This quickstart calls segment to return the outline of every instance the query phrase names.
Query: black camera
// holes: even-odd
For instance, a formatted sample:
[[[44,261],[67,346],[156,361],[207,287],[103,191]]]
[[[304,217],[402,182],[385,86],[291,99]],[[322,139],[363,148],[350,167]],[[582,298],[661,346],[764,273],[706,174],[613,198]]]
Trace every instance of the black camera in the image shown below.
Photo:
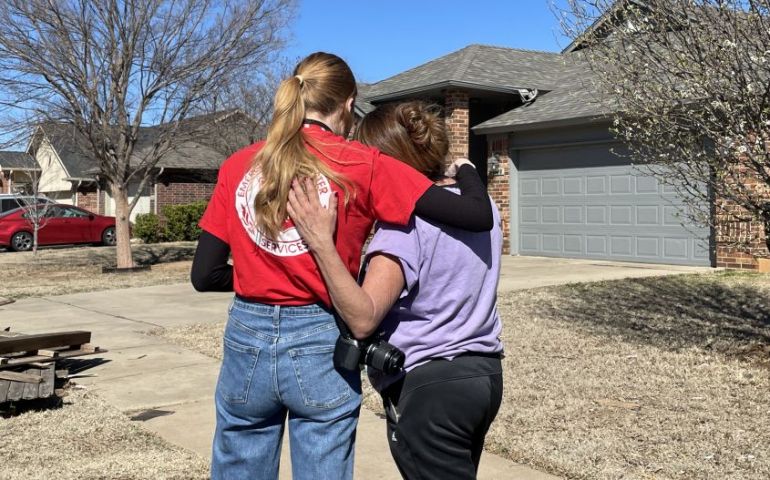
[[[400,372],[403,368],[405,357],[404,353],[398,348],[379,338],[370,338],[360,341],[342,334],[337,339],[334,355],[334,365],[340,368],[351,371],[358,370],[362,364],[381,371],[386,374],[394,374]]]

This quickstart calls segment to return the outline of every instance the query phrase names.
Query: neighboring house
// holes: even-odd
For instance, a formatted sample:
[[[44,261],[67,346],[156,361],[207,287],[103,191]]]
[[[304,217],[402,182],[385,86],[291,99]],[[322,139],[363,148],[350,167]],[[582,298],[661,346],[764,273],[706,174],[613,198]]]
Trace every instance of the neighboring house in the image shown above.
[[[138,180],[129,186],[129,202],[136,196],[140,197],[130,217],[133,222],[138,214],[154,212],[162,215],[162,208],[167,205],[188,203],[200,200],[208,200],[213,190],[219,165],[234,151],[253,142],[258,131],[253,119],[237,110],[194,117],[179,123],[180,138],[184,138],[177,147],[167,153],[153,170],[144,190],[140,193]],[[99,174],[99,164],[91,153],[86,138],[75,130],[73,125],[49,122],[39,125],[32,137],[27,152],[35,159],[41,170],[39,192],[61,203],[76,205],[99,214],[115,215],[115,203],[104,180]],[[151,148],[161,126],[142,127],[134,156],[138,160],[146,150]]]
[[[0,151],[0,193],[12,193],[29,192],[31,182],[40,175],[40,171],[34,159],[27,152],[13,151]]]
[[[443,104],[451,144],[450,155],[468,158],[477,166],[503,216],[506,254],[675,264],[756,268],[753,259],[736,260],[734,251],[716,241],[711,229],[682,224],[677,209],[682,203],[673,191],[631,165],[621,154],[624,148],[609,131],[614,106],[597,102],[598,96],[591,91],[589,70],[581,60],[579,40],[560,53],[472,45],[379,82],[361,86],[355,111],[361,116],[379,104],[418,98]]]

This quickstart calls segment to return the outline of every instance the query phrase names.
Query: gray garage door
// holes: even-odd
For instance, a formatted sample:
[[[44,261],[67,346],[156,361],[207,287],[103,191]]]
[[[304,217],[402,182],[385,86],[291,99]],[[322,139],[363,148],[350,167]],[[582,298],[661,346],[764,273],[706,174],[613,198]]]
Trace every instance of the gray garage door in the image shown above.
[[[677,213],[680,202],[671,188],[661,184],[654,178],[642,175],[630,165],[600,165],[578,168],[535,168],[548,164],[547,158],[538,158],[538,151],[521,152],[518,177],[519,251],[522,255],[552,256],[657,263],[710,266],[708,247],[709,229],[684,228]]]

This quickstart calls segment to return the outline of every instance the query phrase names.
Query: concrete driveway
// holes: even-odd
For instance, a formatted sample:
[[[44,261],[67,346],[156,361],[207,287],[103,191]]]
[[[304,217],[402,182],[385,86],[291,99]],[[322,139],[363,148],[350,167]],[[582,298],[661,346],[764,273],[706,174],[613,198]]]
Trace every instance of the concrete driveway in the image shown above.
[[[714,272],[714,268],[618,262],[594,260],[517,256],[503,256],[502,263],[499,291],[504,292],[573,283],[590,282],[610,280],[680,274]]]

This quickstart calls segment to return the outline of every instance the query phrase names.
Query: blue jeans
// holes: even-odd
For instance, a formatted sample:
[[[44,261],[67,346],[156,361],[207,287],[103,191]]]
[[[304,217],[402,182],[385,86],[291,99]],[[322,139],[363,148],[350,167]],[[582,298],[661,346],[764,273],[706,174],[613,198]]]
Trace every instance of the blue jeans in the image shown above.
[[[213,448],[211,473],[213,480],[277,479],[284,424],[288,413],[293,479],[321,480],[326,479],[352,479],[355,435],[361,400],[361,382],[359,372],[338,372],[333,365],[333,351],[339,332],[331,312],[319,305],[288,307],[246,302],[236,298],[231,305],[224,337],[224,355],[215,395],[217,422]]]

